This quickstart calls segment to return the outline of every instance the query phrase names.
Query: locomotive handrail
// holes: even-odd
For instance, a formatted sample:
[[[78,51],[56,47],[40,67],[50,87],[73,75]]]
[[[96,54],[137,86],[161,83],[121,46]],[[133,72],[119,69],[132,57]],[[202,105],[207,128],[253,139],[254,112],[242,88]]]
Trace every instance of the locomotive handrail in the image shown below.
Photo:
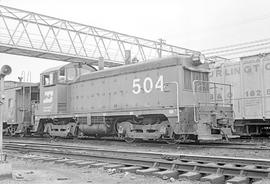
[[[214,86],[215,87],[211,88],[208,86],[208,90],[210,94],[210,92],[209,89],[214,89],[214,102],[200,102],[200,104],[222,104],[223,106],[230,105],[231,105],[232,100],[230,95],[229,99],[229,102],[231,103],[225,103],[225,99],[223,97],[222,103],[218,103],[219,100],[216,99],[216,85],[228,86],[230,90],[230,94],[231,94],[231,87],[232,85],[230,84],[214,82],[210,81],[194,80],[192,84],[192,88],[194,100],[194,106],[193,104],[194,112],[194,121],[197,122],[196,113],[196,106],[197,102],[196,93],[196,83],[200,82],[201,83],[214,84]],[[204,90],[200,91],[200,92],[204,92],[202,91]]]
[[[177,119],[179,123],[180,121],[180,117],[179,102],[179,83],[176,81],[170,81],[172,82],[168,82],[164,83],[164,87],[165,86],[169,84],[175,84],[176,86],[176,91],[177,105],[176,103],[177,109]]]
[[[195,97],[196,99],[195,88],[195,83],[199,80],[194,80],[192,84],[192,89],[194,100],[194,107],[193,105],[194,111],[193,110],[194,116],[194,122],[198,123],[196,122],[198,122],[196,116],[196,101]]]

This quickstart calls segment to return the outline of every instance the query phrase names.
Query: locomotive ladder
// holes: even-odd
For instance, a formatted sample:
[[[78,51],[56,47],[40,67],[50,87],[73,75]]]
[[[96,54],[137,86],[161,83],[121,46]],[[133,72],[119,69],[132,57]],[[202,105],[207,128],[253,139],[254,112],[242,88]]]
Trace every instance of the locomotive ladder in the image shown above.
[[[134,61],[145,61],[154,58],[172,55],[200,55],[200,52],[195,51],[167,44],[163,40],[155,41],[99,28],[70,21],[56,18],[22,10],[0,5],[0,52],[10,54],[57,60],[69,62],[87,62],[96,66],[98,61],[101,56],[104,60],[105,66],[110,67],[121,65],[125,63],[126,54],[125,53],[130,50],[132,59]]]

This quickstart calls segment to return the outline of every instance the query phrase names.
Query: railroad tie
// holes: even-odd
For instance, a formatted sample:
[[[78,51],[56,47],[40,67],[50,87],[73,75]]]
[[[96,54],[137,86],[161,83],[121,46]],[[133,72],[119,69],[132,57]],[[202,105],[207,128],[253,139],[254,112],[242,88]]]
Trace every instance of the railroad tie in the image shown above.
[[[105,170],[110,169],[115,169],[120,168],[125,166],[121,164],[109,164],[107,165],[106,165],[103,167]]]
[[[28,155],[26,156],[20,156],[19,158],[23,159],[24,160],[29,160],[35,157],[38,157],[34,155]]]
[[[179,177],[177,178],[182,179],[186,179],[194,181],[195,180],[201,180],[199,179],[203,176],[198,172],[194,171],[189,171],[191,172],[187,172],[183,174],[179,175]]]
[[[80,162],[73,163],[77,166],[80,167],[87,167],[91,165],[92,164],[97,163],[94,161],[82,161]]]
[[[76,163],[81,162],[83,161],[81,160],[69,160],[63,163],[66,163],[64,164],[71,166],[72,165],[76,165]]]
[[[201,182],[207,182],[207,181],[211,183],[212,184],[223,184],[225,182],[225,178],[224,175],[220,174],[211,174],[206,176],[205,176],[200,179]]]
[[[100,163],[94,163],[89,165],[89,167],[93,168],[104,167],[106,165],[108,165],[108,163],[98,162]]]
[[[177,179],[179,175],[179,172],[176,170],[163,170],[165,171],[161,171],[155,172],[152,174],[163,179],[168,178],[173,178]]]
[[[118,170],[122,172],[136,172],[136,170],[141,169],[143,168],[139,166],[128,166],[126,167],[121,167],[116,170]]]
[[[49,157],[47,158],[43,158],[43,160],[41,161],[46,162],[53,162],[59,159],[60,158],[50,157],[52,158]]]
[[[226,184],[249,184],[249,178],[242,176],[237,176],[235,177],[234,177],[226,181]]]
[[[41,161],[48,158],[49,157],[38,156],[36,157],[32,157],[31,160],[36,161]]]
[[[149,175],[153,173],[154,172],[156,172],[160,170],[161,169],[159,169],[155,167],[149,167],[151,168],[144,169],[140,169],[136,170],[136,174]]]
[[[72,159],[63,158],[62,159],[56,160],[55,159],[54,163],[59,164],[65,163],[67,161]]]

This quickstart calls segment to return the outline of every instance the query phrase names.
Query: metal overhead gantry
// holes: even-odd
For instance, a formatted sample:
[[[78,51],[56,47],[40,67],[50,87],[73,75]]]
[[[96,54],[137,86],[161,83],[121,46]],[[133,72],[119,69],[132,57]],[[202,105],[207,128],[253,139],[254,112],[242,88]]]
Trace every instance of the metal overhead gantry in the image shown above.
[[[180,55],[184,54],[193,55],[200,55],[200,52],[195,51],[167,44],[163,40],[157,41],[136,37],[108,30],[82,24],[74,22],[56,18],[22,10],[0,5],[0,52],[10,54],[57,60],[69,62],[86,62],[90,64],[97,65],[100,57],[104,58],[105,66],[108,67],[118,66],[125,63],[125,54],[126,50],[131,50],[131,59],[139,61],[145,61],[154,58],[172,55]]]

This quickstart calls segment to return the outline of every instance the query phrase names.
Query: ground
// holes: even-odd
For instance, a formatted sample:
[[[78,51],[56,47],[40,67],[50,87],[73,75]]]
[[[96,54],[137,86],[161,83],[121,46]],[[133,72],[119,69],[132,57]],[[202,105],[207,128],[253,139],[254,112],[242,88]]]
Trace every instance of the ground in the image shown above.
[[[106,171],[101,168],[79,168],[70,166],[39,162],[35,161],[24,161],[13,158],[8,161],[12,163],[13,171],[13,179],[0,181],[0,184],[74,184],[72,183],[81,184],[87,184],[91,183],[96,184],[126,184],[124,183],[133,184],[145,184],[149,183],[162,184],[174,183],[179,184],[197,184],[202,183],[197,181],[194,182],[190,181],[165,180],[152,176],[143,176],[130,173],[111,173]],[[180,145],[155,144],[149,143],[140,143],[128,144],[124,142],[115,141],[89,140],[67,140],[63,139],[55,140],[50,140],[46,139],[40,142],[50,142],[53,144],[58,144],[77,145],[102,148],[111,149],[122,149],[132,151],[153,151],[169,153],[189,154],[229,156],[235,157],[258,158],[264,158],[269,159],[270,150],[243,150],[216,148],[196,148],[196,146],[188,148]],[[259,184],[269,184],[270,180],[261,182]],[[269,141],[266,143],[259,142],[259,145],[269,145]],[[23,140],[26,142],[32,140]]]
[[[24,161],[16,159],[10,159],[9,162],[12,163],[13,171],[13,179],[0,180],[0,184],[154,184],[193,184],[210,184],[207,182],[189,181],[167,180],[163,180],[159,178],[151,176],[146,176],[138,175],[131,173],[111,173],[100,168],[80,168],[50,163],[36,162],[28,161]],[[258,184],[269,184],[269,180],[265,181],[258,182]]]
[[[0,184],[87,184],[91,183],[96,184],[139,184],[153,184],[151,183],[160,184],[174,183],[177,184],[195,184],[200,182],[183,181],[171,180],[163,180],[159,178],[152,176],[144,176],[126,172],[127,173],[113,173],[106,171],[102,168],[81,168],[50,163],[46,163],[34,161],[24,161],[16,159],[10,159],[9,162],[12,163],[13,173],[13,179],[8,179],[0,181]]]

